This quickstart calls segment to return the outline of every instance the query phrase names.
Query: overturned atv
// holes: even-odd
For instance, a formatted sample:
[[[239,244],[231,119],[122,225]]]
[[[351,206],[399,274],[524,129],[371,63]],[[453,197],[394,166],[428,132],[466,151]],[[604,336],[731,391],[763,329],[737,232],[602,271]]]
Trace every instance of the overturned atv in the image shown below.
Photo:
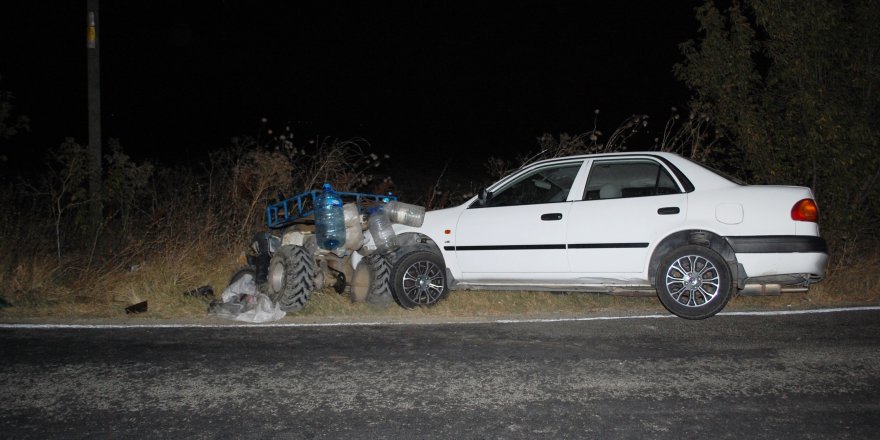
[[[312,293],[331,286],[338,294],[347,293],[353,301],[385,306],[395,302],[406,308],[433,305],[448,294],[445,268],[435,243],[425,237],[410,234],[396,235],[391,223],[419,227],[424,219],[424,208],[399,202],[394,196],[337,192],[325,184],[324,190],[307,192],[271,205],[266,209],[270,231],[256,234],[248,260],[255,271],[257,284],[285,311],[292,312],[302,310]]]

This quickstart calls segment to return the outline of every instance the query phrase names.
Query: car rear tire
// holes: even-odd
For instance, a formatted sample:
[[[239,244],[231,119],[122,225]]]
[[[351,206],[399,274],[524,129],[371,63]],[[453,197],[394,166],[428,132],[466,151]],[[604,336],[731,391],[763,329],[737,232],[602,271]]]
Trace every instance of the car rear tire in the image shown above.
[[[708,247],[695,245],[687,245],[678,248],[666,255],[658,268],[655,280],[655,285],[659,299],[666,309],[677,316],[687,319],[704,319],[712,316],[721,311],[732,296],[733,288],[731,272],[727,263],[718,253]]]
[[[432,306],[448,295],[448,290],[445,263],[440,255],[426,251],[416,251],[402,257],[395,263],[391,274],[392,280],[391,291],[400,306],[409,309],[421,306],[426,307]]]
[[[281,309],[288,312],[293,312],[301,310],[309,300],[311,294],[316,288],[316,267],[313,257],[305,248],[300,246],[286,245],[277,250],[272,256],[269,267],[267,284],[269,295],[273,302],[278,303]]]

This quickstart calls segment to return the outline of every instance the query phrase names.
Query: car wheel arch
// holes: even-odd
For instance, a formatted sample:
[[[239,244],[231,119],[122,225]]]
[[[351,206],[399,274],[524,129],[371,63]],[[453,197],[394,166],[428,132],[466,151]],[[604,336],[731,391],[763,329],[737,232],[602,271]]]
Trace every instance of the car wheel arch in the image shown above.
[[[651,285],[655,285],[657,269],[665,255],[682,246],[689,245],[696,245],[708,247],[719,254],[728,264],[732,277],[736,282],[737,288],[742,288],[745,277],[741,270],[741,265],[737,262],[734,250],[723,236],[704,230],[683,230],[668,235],[655,246],[649,262],[648,275]]]
[[[435,240],[424,234],[416,232],[407,232],[398,235],[400,247],[392,253],[395,260],[396,259],[404,255],[417,251],[427,251],[436,254],[442,258],[443,254],[440,249]]]

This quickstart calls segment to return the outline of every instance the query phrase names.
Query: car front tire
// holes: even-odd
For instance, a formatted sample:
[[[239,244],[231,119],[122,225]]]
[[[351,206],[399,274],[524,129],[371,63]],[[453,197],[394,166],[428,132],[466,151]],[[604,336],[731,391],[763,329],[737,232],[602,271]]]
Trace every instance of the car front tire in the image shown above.
[[[718,253],[707,247],[695,245],[687,245],[678,248],[666,255],[658,268],[655,280],[655,285],[659,299],[666,309],[677,316],[687,319],[703,319],[713,316],[723,309],[732,296],[733,288],[731,272],[727,263]]]
[[[402,257],[395,263],[392,272],[392,292],[396,301],[404,308],[410,309],[420,306],[427,307],[432,306],[447,296],[448,290],[445,264],[441,256],[435,253],[426,251],[416,251]]]

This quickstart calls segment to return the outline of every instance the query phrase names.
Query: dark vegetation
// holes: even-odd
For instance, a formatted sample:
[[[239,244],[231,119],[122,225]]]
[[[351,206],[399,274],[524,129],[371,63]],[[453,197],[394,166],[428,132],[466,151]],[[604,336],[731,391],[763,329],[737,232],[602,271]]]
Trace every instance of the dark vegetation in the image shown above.
[[[660,135],[645,141],[645,127],[656,122],[647,115],[635,115],[606,132],[598,126],[583,134],[540,135],[532,159],[592,152],[651,149],[672,151],[715,166],[755,184],[792,184],[812,187],[821,209],[823,233],[830,245],[832,257],[826,288],[857,292],[857,297],[876,300],[880,203],[880,157],[877,140],[880,45],[880,10],[872,0],[842,2],[758,1],[744,0],[722,7],[710,0],[696,10],[701,27],[698,39],[681,44],[683,59],[671,68],[691,91],[691,100],[661,123]],[[366,140],[327,137],[294,142],[293,134],[280,128],[271,136],[266,125],[259,136],[233,139],[229,145],[206,156],[199,167],[162,166],[131,160],[118,140],[105,145],[102,178],[102,219],[96,225],[87,213],[94,200],[87,192],[86,148],[72,138],[51,149],[39,177],[13,177],[16,165],[0,153],[0,165],[5,169],[0,194],[4,208],[0,220],[0,281],[6,288],[2,296],[17,306],[31,308],[35,313],[112,314],[122,305],[148,298],[159,307],[175,308],[179,293],[206,283],[222,287],[253,232],[263,228],[265,204],[282,193],[315,187],[326,180],[342,190],[377,192],[396,191],[390,177],[372,174],[386,157],[374,153]],[[434,186],[404,190],[407,200],[434,209],[460,203],[482,185],[520,165],[525,158],[486,158],[485,181],[453,182],[439,175]],[[27,133],[28,119],[15,113],[13,95],[0,93],[0,139],[8,146]]]

